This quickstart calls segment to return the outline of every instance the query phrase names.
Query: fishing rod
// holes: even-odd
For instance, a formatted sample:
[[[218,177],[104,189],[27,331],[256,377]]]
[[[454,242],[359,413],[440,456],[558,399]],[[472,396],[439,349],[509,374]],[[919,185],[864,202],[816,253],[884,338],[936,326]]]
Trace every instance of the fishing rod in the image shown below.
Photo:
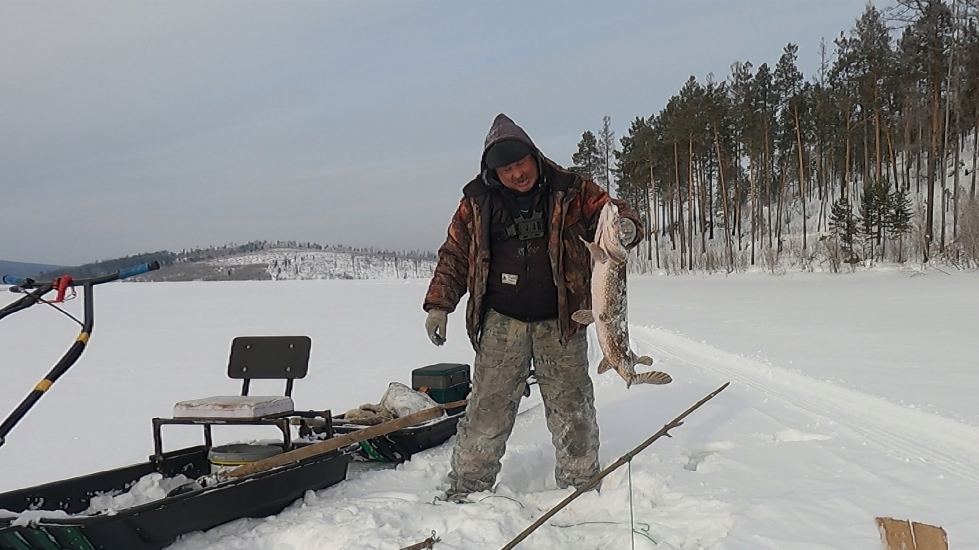
[[[36,403],[69,368],[76,363],[86,347],[94,326],[94,303],[93,290],[94,286],[143,274],[160,268],[159,262],[155,261],[125,269],[109,275],[86,279],[73,279],[69,274],[47,282],[38,282],[32,279],[8,275],[2,278],[2,284],[11,285],[9,291],[25,295],[0,310],[0,319],[40,303],[53,305],[65,301],[70,291],[73,296],[77,287],[82,288],[83,302],[83,320],[74,319],[81,325],[81,331],[73,343],[51,370],[0,425],[0,447],[5,443],[5,437]],[[53,291],[57,292],[56,298],[47,301],[44,296]]]

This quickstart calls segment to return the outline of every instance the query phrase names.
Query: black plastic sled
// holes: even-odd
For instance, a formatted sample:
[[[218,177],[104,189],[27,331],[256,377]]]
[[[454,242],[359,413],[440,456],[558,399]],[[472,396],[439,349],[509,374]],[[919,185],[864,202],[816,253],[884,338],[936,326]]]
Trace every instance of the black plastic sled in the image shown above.
[[[132,488],[142,477],[156,472],[168,478],[181,474],[192,480],[211,473],[211,426],[230,423],[279,425],[283,430],[283,451],[290,448],[288,425],[290,412],[245,419],[153,419],[155,452],[147,462],[0,494],[0,550],[158,550],[175,541],[181,535],[210,528],[242,517],[262,517],[274,514],[303,496],[306,491],[326,488],[344,480],[350,456],[336,450],[204,488],[197,484],[187,484],[168,493],[167,497],[111,513],[85,514],[94,496],[120,494]],[[60,310],[79,325],[80,333],[63,356],[0,425],[0,448],[8,435],[57,380],[76,363],[85,350],[94,326],[94,287],[160,268],[156,262],[89,279],[76,279],[66,275],[49,282],[6,276],[1,281],[22,297],[0,309],[0,319],[41,303]],[[288,364],[284,375],[266,368],[249,369],[249,376],[234,376],[244,379],[242,395],[246,395],[251,378],[285,378],[287,396],[295,379],[305,375],[306,363],[291,369],[294,363],[308,360],[309,339],[305,337],[238,338],[231,349],[234,356],[237,344],[252,350],[241,359],[253,366],[259,361]],[[159,428],[166,423],[190,423],[203,425],[207,444],[163,453]],[[84,315],[81,320],[58,306],[73,295],[80,288]],[[236,362],[229,363],[229,374],[235,374]],[[57,293],[53,299],[44,296]]]
[[[170,544],[183,534],[208,529],[238,518],[268,516],[276,513],[303,496],[307,490],[319,490],[338,483],[345,478],[349,455],[333,452],[207,488],[200,488],[123,510],[113,515],[81,516],[35,520],[28,526],[14,526],[11,519],[0,519],[0,550],[158,550]],[[206,445],[165,453],[162,459],[6,493],[0,496],[0,509],[17,513],[42,507],[47,510],[62,510],[68,514],[76,514],[87,509],[91,496],[112,491],[124,491],[143,476],[155,472],[168,476],[182,474],[193,480],[210,472]]]
[[[419,451],[442,444],[453,435],[465,408],[448,409],[449,416],[433,423],[402,429],[354,446],[312,456],[212,485],[188,482],[169,492],[164,498],[109,513],[88,511],[93,497],[125,493],[143,477],[155,473],[171,478],[181,474],[190,480],[200,480],[222,465],[211,453],[215,450],[211,427],[225,425],[272,425],[282,430],[282,451],[291,451],[304,442],[292,440],[291,427],[298,424],[301,438],[308,434],[314,420],[323,422],[316,439],[326,439],[364,427],[334,423],[331,411],[295,411],[291,393],[294,381],[306,376],[311,342],[307,336],[251,336],[234,338],[228,365],[228,377],[242,380],[240,396],[216,396],[176,403],[173,418],[152,418],[154,451],[146,462],[0,494],[0,550],[159,550],[185,534],[209,529],[236,519],[274,515],[309,491],[327,488],[345,479],[349,462],[363,453],[371,460],[403,461]],[[94,286],[142,274],[160,268],[156,262],[91,279],[74,279],[67,275],[48,282],[6,276],[1,281],[22,297],[0,309],[0,319],[41,303],[56,308],[80,288],[84,303],[82,320],[60,309],[80,326],[80,333],[63,356],[0,425],[0,448],[8,435],[57,380],[76,363],[85,350],[94,326]],[[413,389],[429,393],[438,404],[462,401],[470,391],[469,365],[437,364],[413,370]],[[164,452],[162,427],[173,424],[200,425],[204,432],[204,445]],[[250,396],[251,380],[276,379],[285,381],[284,396]],[[228,409],[245,404],[251,409]],[[57,298],[44,298],[55,291]]]

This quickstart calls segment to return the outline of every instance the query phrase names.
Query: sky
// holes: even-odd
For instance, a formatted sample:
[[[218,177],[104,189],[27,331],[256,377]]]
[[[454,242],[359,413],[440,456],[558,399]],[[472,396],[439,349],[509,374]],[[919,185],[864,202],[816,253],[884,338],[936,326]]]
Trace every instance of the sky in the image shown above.
[[[775,64],[787,42],[799,44],[799,68],[810,78],[819,64],[819,43],[850,29],[865,7],[865,0],[531,1],[356,1],[40,2],[0,1],[0,233],[9,236],[0,247],[3,260],[68,265],[163,249],[174,251],[254,240],[292,240],[396,250],[436,250],[464,186],[477,172],[483,139],[496,113],[505,112],[528,132],[545,155],[566,166],[584,130],[598,132],[606,115],[620,137],[633,119],[657,114],[688,77],[726,79],[733,61]]]
[[[516,550],[584,548],[600,550],[862,550],[879,547],[875,517],[907,519],[944,527],[954,550],[979,549],[979,405],[975,398],[975,312],[979,306],[978,273],[895,269],[839,275],[799,273],[775,277],[758,272],[723,276],[632,276],[629,287],[629,328],[633,352],[655,358],[654,368],[672,374],[672,384],[627,386],[615,372],[596,373],[601,354],[590,331],[589,362],[595,389],[603,467],[613,463],[707,394],[729,381],[730,386],[602,482],[601,492],[583,495],[518,546]],[[121,283],[98,286],[94,299],[97,321],[85,353],[16,426],[0,449],[0,492],[145,461],[152,452],[151,417],[170,417],[175,402],[215,395],[235,395],[241,385],[225,376],[231,338],[241,335],[308,335],[313,339],[308,373],[292,391],[297,409],[343,411],[380,400],[389,382],[410,383],[412,369],[435,363],[472,363],[462,312],[450,314],[446,345],[434,347],[424,334],[420,305],[428,280]],[[444,489],[453,439],[394,468],[350,468],[347,480],[325,490],[310,491],[274,518],[238,520],[181,538],[168,550],[397,550],[438,534],[437,550],[498,550],[569,493],[553,481],[554,454],[537,388],[522,404],[494,492],[473,494],[463,506],[433,501]],[[78,328],[60,314],[41,305],[0,320],[5,380],[0,386],[0,415],[6,416],[73,341]],[[273,439],[274,427],[214,427],[215,444]],[[199,426],[168,426],[162,436],[167,451],[202,443]],[[255,380],[250,395],[278,394],[282,383]],[[630,494],[635,525],[646,532],[630,541]],[[81,299],[65,304],[77,315]]]

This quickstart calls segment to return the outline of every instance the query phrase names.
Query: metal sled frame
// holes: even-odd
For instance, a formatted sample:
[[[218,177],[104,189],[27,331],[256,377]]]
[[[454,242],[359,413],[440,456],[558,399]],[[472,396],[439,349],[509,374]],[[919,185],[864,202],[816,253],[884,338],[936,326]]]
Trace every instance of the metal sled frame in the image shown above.
[[[284,396],[291,396],[294,380],[306,377],[312,340],[307,336],[244,336],[235,338],[232,342],[228,368],[229,378],[242,380],[241,395],[247,397],[252,379],[276,379],[285,380]],[[290,429],[290,416],[330,418],[330,411],[299,413],[291,411],[251,419],[219,418],[153,418],[154,457],[158,459],[163,453],[162,426],[171,424],[188,425],[202,425],[204,433],[205,447],[213,447],[212,425],[274,425],[282,432],[284,451],[292,449]],[[332,428],[328,431],[332,437]]]

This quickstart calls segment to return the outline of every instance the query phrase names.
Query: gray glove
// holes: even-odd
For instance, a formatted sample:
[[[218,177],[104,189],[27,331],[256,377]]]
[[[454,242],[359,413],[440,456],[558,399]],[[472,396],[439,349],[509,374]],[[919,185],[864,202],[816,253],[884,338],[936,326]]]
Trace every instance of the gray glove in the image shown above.
[[[447,317],[448,312],[436,309],[431,309],[428,313],[425,323],[425,328],[429,338],[435,346],[440,346],[444,344],[446,340]]]
[[[619,221],[619,240],[623,246],[627,246],[632,245],[636,237],[637,229],[635,223],[630,219],[622,217]]]

